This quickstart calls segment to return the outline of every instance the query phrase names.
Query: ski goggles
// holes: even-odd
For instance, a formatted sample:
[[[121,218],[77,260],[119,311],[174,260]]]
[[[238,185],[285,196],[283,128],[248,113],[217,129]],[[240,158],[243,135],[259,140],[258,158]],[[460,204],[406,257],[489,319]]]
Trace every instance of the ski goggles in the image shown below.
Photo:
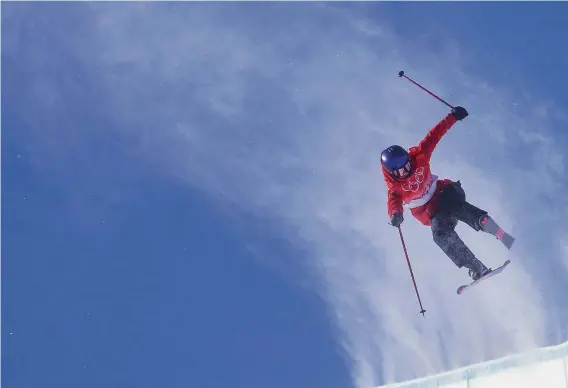
[[[410,174],[411,168],[411,166],[410,161],[401,167],[390,171],[392,175],[398,178],[403,178]]]

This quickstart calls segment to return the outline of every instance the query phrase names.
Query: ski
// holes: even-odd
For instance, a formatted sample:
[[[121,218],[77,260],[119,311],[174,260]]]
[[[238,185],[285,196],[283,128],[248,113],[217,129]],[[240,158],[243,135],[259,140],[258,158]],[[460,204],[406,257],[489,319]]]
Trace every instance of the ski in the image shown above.
[[[504,244],[506,248],[510,250],[515,240],[515,238],[503,230],[500,227],[496,234],[496,238]]]
[[[461,294],[467,289],[474,286],[480,282],[493,276],[498,274],[504,270],[506,266],[510,263],[510,260],[507,260],[503,265],[499,267],[494,270],[491,270],[489,273],[475,281],[472,282],[472,283],[460,286],[457,290],[457,294]]]
[[[507,249],[511,250],[513,244],[515,240],[515,238],[506,232],[490,217],[486,216],[481,220],[481,224],[483,228],[486,232],[495,236]]]

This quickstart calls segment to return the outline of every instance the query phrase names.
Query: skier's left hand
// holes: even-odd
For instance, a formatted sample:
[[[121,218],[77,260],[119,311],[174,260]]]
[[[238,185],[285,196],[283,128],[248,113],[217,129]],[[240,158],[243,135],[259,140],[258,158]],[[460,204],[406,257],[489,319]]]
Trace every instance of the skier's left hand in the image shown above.
[[[459,121],[463,120],[465,118],[469,115],[466,109],[460,106],[458,106],[453,108],[451,113],[454,118]]]
[[[393,213],[391,217],[390,223],[392,226],[397,227],[401,225],[404,219],[404,218],[402,213]]]

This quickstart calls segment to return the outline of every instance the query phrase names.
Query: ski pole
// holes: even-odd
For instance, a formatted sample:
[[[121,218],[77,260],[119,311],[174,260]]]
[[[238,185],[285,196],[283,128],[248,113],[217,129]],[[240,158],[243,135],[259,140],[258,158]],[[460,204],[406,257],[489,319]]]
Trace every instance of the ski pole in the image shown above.
[[[421,309],[420,313],[425,317],[425,313],[426,311],[422,306],[422,305],[419,293],[417,287],[413,272],[407,251],[402,233],[400,225],[396,228],[398,228],[403,248],[406,258],[409,269],[414,286],[419,303]]]
[[[427,89],[404,74],[404,71],[400,71],[398,74],[399,77],[403,77],[405,78],[435,98],[444,104],[452,109],[454,109],[454,107]]]

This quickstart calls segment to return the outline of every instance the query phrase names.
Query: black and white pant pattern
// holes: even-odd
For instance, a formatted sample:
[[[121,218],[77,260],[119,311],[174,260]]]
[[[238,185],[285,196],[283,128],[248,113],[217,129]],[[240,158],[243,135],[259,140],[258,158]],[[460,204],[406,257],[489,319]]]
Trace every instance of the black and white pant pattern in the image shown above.
[[[431,219],[431,228],[434,241],[456,265],[460,268],[464,266],[473,269],[479,273],[485,268],[461,239],[455,230],[458,221],[462,221],[477,231],[482,230],[480,222],[481,218],[489,213],[467,202],[465,193],[459,180],[443,188],[438,197],[438,209],[435,215]]]

